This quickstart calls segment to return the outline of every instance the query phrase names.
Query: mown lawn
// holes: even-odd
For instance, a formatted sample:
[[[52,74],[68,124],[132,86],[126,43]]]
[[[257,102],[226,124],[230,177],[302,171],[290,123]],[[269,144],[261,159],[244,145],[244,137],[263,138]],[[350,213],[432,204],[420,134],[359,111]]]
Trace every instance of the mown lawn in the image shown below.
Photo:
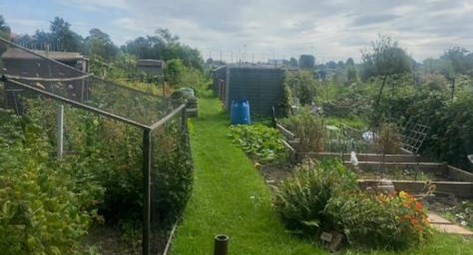
[[[244,255],[259,254],[263,255],[294,254],[302,255],[317,254],[329,254],[324,251],[292,236],[285,231],[275,211],[271,206],[271,193],[252,163],[245,155],[242,150],[233,145],[227,137],[228,129],[228,116],[222,111],[221,106],[217,99],[211,97],[209,92],[199,99],[199,119],[192,119],[191,132],[192,151],[195,165],[195,179],[193,195],[184,214],[183,222],[178,228],[172,248],[172,255],[207,255],[213,253],[213,237],[217,234],[226,234],[230,236],[229,255]],[[400,253],[373,252],[368,254],[473,254],[473,241],[441,234],[436,234],[433,241],[429,245],[413,250]],[[366,254],[351,250],[346,254]]]

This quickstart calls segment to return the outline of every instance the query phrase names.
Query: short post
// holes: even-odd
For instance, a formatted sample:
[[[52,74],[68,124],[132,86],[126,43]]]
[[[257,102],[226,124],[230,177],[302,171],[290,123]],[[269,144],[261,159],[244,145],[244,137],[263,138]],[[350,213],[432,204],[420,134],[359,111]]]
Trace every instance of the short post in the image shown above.
[[[64,106],[62,105],[60,105],[57,110],[56,118],[57,128],[57,156],[58,158],[62,158],[63,156],[63,147],[64,127]]]
[[[214,245],[215,243],[214,250],[214,255],[227,255],[228,253],[228,243],[229,237],[226,235],[220,234],[222,235],[219,235],[215,236],[214,241],[215,239]]]

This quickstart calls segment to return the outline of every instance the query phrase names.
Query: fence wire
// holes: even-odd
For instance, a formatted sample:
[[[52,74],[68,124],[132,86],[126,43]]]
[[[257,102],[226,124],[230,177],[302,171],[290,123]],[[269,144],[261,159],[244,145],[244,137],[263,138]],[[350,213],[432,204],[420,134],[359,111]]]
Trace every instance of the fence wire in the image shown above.
[[[120,197],[108,197],[108,203],[114,205],[102,210],[120,216],[120,212],[130,210],[144,219],[141,226],[143,231],[142,254],[161,254],[165,247],[168,236],[166,230],[170,230],[182,213],[191,193],[193,167],[190,148],[185,107],[182,105],[176,108],[163,96],[154,95],[97,78],[75,68],[83,68],[87,59],[75,54],[32,51],[0,39],[0,74],[7,79],[0,80],[0,95],[4,96],[3,104],[15,110],[17,114],[22,114],[33,108],[40,111],[29,111],[29,115],[36,112],[38,116],[44,115],[40,122],[44,124],[53,141],[55,128],[54,112],[58,104],[65,102],[73,106],[103,116],[99,118],[66,107],[65,115],[65,145],[71,154],[77,154],[85,164],[99,158],[106,169],[98,172],[105,182],[114,184],[109,190],[121,188],[113,182],[122,180],[140,193],[128,208],[120,207],[126,198]],[[44,96],[53,100],[35,100]],[[97,148],[97,142],[104,146]],[[95,155],[89,159],[87,155]]]
[[[145,125],[151,125],[166,115],[171,109],[167,100],[162,96],[154,95],[98,78],[84,72],[89,61],[79,54],[63,52],[31,51],[0,39],[0,74],[4,75],[10,80],[20,82],[51,93],[55,95],[81,103]],[[34,97],[35,93],[16,85],[12,82],[5,82],[5,104],[20,114],[24,112],[24,105],[21,101],[23,97]]]

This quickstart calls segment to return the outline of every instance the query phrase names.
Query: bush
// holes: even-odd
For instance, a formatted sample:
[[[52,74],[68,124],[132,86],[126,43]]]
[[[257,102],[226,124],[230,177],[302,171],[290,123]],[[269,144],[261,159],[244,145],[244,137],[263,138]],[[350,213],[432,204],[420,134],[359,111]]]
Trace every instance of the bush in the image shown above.
[[[153,170],[152,177],[155,181],[155,185],[153,185],[152,192],[154,198],[153,205],[156,216],[153,221],[161,227],[167,227],[172,226],[181,215],[190,197],[192,191],[193,177],[193,165],[187,136],[182,131],[180,124],[180,119],[176,119],[168,123],[165,128],[153,131],[153,143],[155,144],[153,152]]]
[[[387,195],[383,194],[376,195],[366,193],[357,192],[353,193],[345,193],[340,196],[331,198],[324,212],[329,214],[333,221],[338,231],[345,233],[348,242],[365,248],[392,249],[396,250],[408,248],[421,243],[429,239],[431,232],[427,218],[427,214],[422,205],[411,196],[405,192]]]
[[[239,125],[230,127],[229,137],[243,149],[250,157],[263,163],[270,163],[278,159],[285,159],[285,149],[282,143],[282,137],[278,130],[259,124],[253,125]]]
[[[15,141],[9,140],[12,136],[0,138],[0,203],[2,207],[0,211],[0,249],[4,255],[31,254],[78,254],[81,237],[85,235],[90,224],[95,217],[97,199],[101,197],[102,191],[99,186],[80,171],[71,171],[70,165],[65,162],[49,161],[49,154],[51,149],[40,126],[30,121],[24,123],[20,118],[10,117],[11,122],[2,122],[2,129],[7,129],[16,130]],[[2,113],[2,119],[8,118],[8,114]]]
[[[312,113],[306,110],[301,112],[300,114],[290,116],[289,118],[282,120],[283,125],[285,125],[288,129],[292,131],[299,140],[300,141],[298,150],[305,152],[318,152],[323,151],[325,139],[327,135],[325,122],[323,118],[318,116],[313,115]]]
[[[321,231],[327,230],[333,228],[333,222],[329,220],[330,215],[327,215],[324,211],[329,200],[338,193],[357,189],[356,176],[345,168],[341,163],[335,161],[315,164],[316,163],[310,162],[302,165],[297,168],[292,176],[283,182],[277,190],[274,201],[275,206],[287,228],[295,233],[305,235],[312,237],[321,233]]]
[[[325,161],[320,163],[306,163],[297,168],[292,177],[283,182],[277,191],[274,200],[274,205],[279,213],[285,225],[291,232],[317,240],[322,231],[328,232],[337,231],[345,234],[349,244],[360,247],[384,249],[404,249],[423,242],[429,239],[431,231],[427,219],[427,215],[422,205],[410,195],[404,192],[389,195],[365,193],[359,190],[355,175],[344,167],[339,161]]]
[[[284,87],[289,89],[289,91],[286,91],[287,95],[285,96],[293,96],[299,99],[301,105],[310,105],[314,99],[315,93],[315,89],[316,81],[315,81],[312,73],[307,71],[292,71],[287,73],[287,75],[284,80]]]

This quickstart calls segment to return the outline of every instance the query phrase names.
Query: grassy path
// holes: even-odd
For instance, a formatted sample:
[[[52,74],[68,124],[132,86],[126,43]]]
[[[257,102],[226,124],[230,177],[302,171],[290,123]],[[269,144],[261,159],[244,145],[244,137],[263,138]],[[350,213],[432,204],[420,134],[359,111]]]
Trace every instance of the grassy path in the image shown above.
[[[207,255],[213,253],[213,235],[224,233],[231,237],[229,248],[229,255],[290,255],[329,254],[309,244],[292,237],[284,229],[270,203],[271,195],[263,180],[241,149],[237,148],[226,136],[228,132],[228,117],[221,109],[221,104],[207,93],[199,101],[199,118],[192,120],[191,135],[192,149],[195,166],[195,179],[193,195],[184,214],[184,219],[177,231],[172,249],[172,255]],[[429,254],[473,255],[473,242],[459,237],[450,236],[443,234],[435,234],[434,239],[431,243],[420,248],[399,253],[378,251],[367,254]],[[351,250],[346,254],[366,254]]]
[[[213,254],[213,235],[224,233],[231,237],[229,248],[229,253],[246,255],[257,254],[317,254],[321,252],[310,245],[295,239],[285,232],[275,213],[270,206],[270,192],[246,155],[227,138],[228,128],[228,116],[222,112],[220,103],[215,99],[208,97],[199,99],[199,118],[192,121],[192,148],[195,166],[195,179],[193,195],[184,215],[184,221],[178,229],[176,239],[173,245],[173,255],[186,255]]]

